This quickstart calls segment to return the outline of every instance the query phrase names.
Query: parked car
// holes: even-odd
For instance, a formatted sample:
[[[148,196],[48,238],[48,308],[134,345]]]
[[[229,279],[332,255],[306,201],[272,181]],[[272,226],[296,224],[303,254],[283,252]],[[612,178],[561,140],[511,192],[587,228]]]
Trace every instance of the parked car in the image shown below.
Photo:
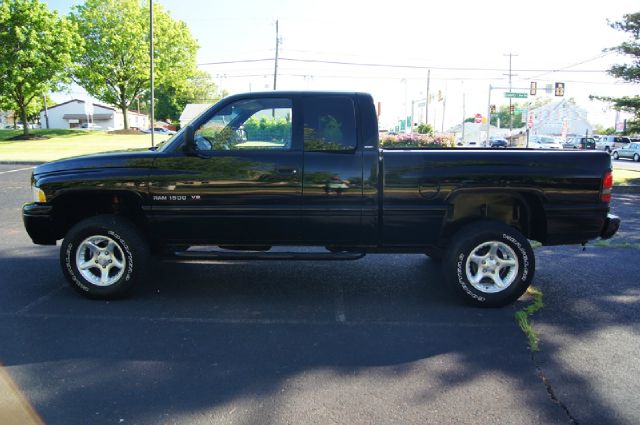
[[[622,158],[628,158],[632,159],[636,162],[640,162],[640,143],[630,143],[619,149],[615,149],[612,153],[613,158],[617,160],[617,159]]]
[[[155,127],[157,128],[153,128],[154,135],[155,134],[174,135],[176,134],[176,131],[165,129],[167,128],[159,127]],[[145,133],[150,134],[152,130],[153,129],[147,129],[145,130],[141,130]]]
[[[601,136],[599,140],[597,141],[596,146],[597,149],[602,150],[609,153],[612,153],[614,149],[621,148],[632,141],[628,137],[607,135],[609,136]]]
[[[509,147],[509,142],[505,139],[501,138],[498,138],[490,140],[489,148],[505,148]]]
[[[82,129],[95,130],[100,130],[101,128],[100,126],[95,124],[96,123],[83,123],[81,126]]]
[[[558,138],[551,136],[536,135],[534,136],[530,136],[528,144],[528,148],[537,149],[563,149],[563,145]]]
[[[594,138],[578,137],[574,137],[568,139],[563,145],[563,149],[596,149],[597,142]]]

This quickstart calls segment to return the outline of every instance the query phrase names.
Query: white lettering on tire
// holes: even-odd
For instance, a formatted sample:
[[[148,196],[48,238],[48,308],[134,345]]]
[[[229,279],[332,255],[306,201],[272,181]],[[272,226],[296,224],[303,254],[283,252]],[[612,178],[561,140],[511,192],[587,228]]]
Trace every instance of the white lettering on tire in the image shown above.
[[[69,242],[67,249],[65,253],[65,263],[70,276],[74,283],[80,288],[86,292],[89,292],[89,288],[80,281],[76,276],[73,268],[71,264],[71,252],[73,248],[73,244]]]
[[[517,247],[521,254],[523,259],[523,272],[521,280],[524,282],[527,278],[529,269],[529,259],[525,249],[521,244],[521,243],[511,236],[503,233],[503,238],[510,242]]]
[[[478,301],[482,302],[486,301],[486,298],[478,295],[472,292],[468,287],[464,278],[464,272],[463,268],[464,260],[465,255],[461,252],[458,257],[457,268],[457,274],[458,282],[462,288],[469,296]]]
[[[130,280],[133,269],[134,262],[133,261],[133,256],[130,249],[126,243],[118,234],[111,230],[110,229],[107,233],[111,236],[118,240],[122,247],[126,253],[128,262],[127,273],[125,276],[126,281]]]

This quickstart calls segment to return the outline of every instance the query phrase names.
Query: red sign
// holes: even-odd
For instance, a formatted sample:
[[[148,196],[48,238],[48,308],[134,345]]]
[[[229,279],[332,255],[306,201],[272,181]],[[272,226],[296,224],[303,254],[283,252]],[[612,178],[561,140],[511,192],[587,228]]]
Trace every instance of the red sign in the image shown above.
[[[476,113],[478,114],[475,114],[475,117],[474,122],[477,123],[481,123],[482,121],[482,115],[480,113]]]

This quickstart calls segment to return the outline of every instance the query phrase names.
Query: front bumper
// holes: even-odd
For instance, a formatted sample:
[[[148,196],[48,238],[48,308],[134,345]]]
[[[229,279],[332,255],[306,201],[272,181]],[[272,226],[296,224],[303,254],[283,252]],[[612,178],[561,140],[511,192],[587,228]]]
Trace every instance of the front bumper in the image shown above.
[[[55,229],[52,217],[52,206],[46,204],[36,203],[28,203],[23,206],[22,213],[23,221],[27,232],[35,244],[48,245],[55,245],[57,237],[56,236]]]
[[[608,239],[612,237],[618,230],[620,225],[621,220],[618,216],[611,214],[607,214],[600,236],[603,239]]]

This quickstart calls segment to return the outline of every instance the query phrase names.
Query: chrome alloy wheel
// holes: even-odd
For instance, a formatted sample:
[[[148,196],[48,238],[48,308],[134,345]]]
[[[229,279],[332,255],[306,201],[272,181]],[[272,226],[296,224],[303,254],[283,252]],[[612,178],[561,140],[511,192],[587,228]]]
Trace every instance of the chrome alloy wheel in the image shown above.
[[[112,239],[106,236],[98,235],[88,237],[81,242],[76,252],[76,267],[84,279],[95,285],[104,287],[112,285],[120,280],[126,269],[126,258],[121,247]]]
[[[514,250],[508,245],[502,242],[496,241],[489,241],[476,246],[471,252],[466,262],[466,276],[470,284],[476,289],[484,293],[495,293],[503,291],[511,285],[515,280],[519,270],[519,261]]]

